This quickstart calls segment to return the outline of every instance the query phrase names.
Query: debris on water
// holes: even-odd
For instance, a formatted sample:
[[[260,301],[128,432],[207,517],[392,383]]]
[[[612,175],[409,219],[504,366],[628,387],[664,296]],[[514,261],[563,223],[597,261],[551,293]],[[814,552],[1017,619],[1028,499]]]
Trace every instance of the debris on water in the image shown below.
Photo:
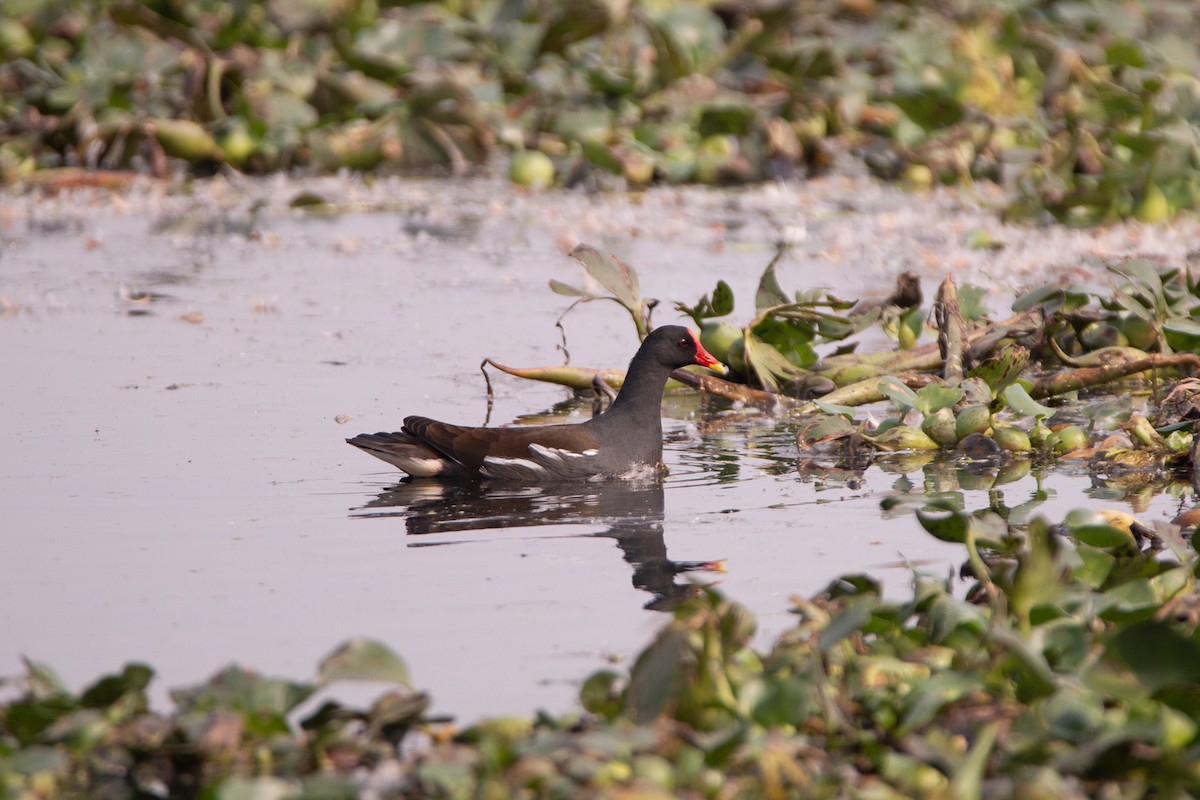
[[[329,202],[322,196],[312,192],[303,191],[293,197],[288,204],[290,208],[303,209],[325,206]]]
[[[133,289],[122,283],[117,290],[118,299],[125,303],[132,305],[148,305],[156,302],[169,301],[177,299],[169,294],[143,289]]]

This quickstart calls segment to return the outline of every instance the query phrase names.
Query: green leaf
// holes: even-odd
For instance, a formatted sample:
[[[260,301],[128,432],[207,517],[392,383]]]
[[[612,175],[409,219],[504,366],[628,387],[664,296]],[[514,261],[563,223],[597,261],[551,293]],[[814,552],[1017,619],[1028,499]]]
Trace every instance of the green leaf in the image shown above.
[[[319,774],[306,777],[303,781],[303,788],[299,795],[295,794],[294,786],[290,787],[290,792],[286,797],[298,800],[358,800],[361,796],[357,782],[349,777],[341,777],[334,775],[323,775]]]
[[[804,371],[789,361],[773,346],[764,342],[751,333],[745,339],[747,361],[762,384],[772,390],[778,390],[781,381],[803,375]]]
[[[697,130],[701,138],[717,135],[729,134],[739,136],[748,133],[754,120],[759,116],[759,111],[748,103],[724,100],[707,103],[701,109],[699,118],[696,124]]]
[[[3,770],[7,772],[23,775],[31,776],[43,773],[56,773],[68,765],[67,753],[58,748],[36,745],[24,748],[11,755],[6,755]]]
[[[1104,724],[1104,712],[1103,701],[1096,693],[1083,691],[1071,686],[1064,686],[1046,699],[1039,710],[1039,719],[1043,719],[1052,736],[1063,739],[1073,744],[1082,744],[1093,739]]]
[[[987,314],[986,299],[990,292],[987,288],[971,284],[964,284],[959,289],[959,300],[960,312],[964,320],[968,322],[985,318]]]
[[[613,670],[601,670],[594,673],[585,680],[580,689],[579,695],[581,704],[588,712],[602,717],[609,720],[615,719],[620,710],[620,695],[618,689],[620,682],[620,676]]]
[[[855,429],[847,417],[837,413],[830,413],[808,423],[797,432],[798,440],[804,444],[808,444],[842,437],[851,434]]]
[[[781,355],[795,366],[808,367],[818,359],[811,343],[814,337],[813,321],[810,317],[802,316],[798,317],[786,316],[783,311],[769,315],[752,327],[753,334],[761,341],[771,346]]]
[[[600,299],[601,295],[597,295],[564,283],[555,279],[550,279],[548,283],[551,290],[560,295],[572,297],[579,297],[591,299]]]
[[[1000,396],[1006,387],[1013,383],[1027,366],[1030,356],[1028,349],[1018,344],[1008,344],[972,369],[966,377],[983,379],[991,390],[993,396]]]
[[[277,777],[235,778],[224,779],[217,787],[212,796],[217,800],[283,800],[296,795],[295,790],[289,782]]]
[[[1026,311],[1039,306],[1045,308],[1047,312],[1072,311],[1087,304],[1089,297],[1088,293],[1078,288],[1049,285],[1044,285],[1025,292],[1012,303],[1012,310],[1018,312]]]
[[[911,341],[914,342],[919,339],[925,324],[926,317],[926,313],[924,309],[920,307],[915,307],[904,312],[900,317],[898,323],[900,327],[908,329],[911,334]]]
[[[1052,416],[1056,410],[1034,401],[1024,386],[1018,382],[1014,382],[1005,388],[1003,392],[1003,399],[1008,408],[1019,414],[1026,416],[1033,416],[1043,420]]]
[[[129,694],[142,695],[154,675],[154,670],[145,664],[127,664],[120,675],[111,675],[100,679],[82,693],[81,702],[84,707],[102,709],[110,706]]]
[[[1148,305],[1143,297],[1126,291],[1119,287],[1112,287],[1112,294],[1117,306],[1129,312],[1133,315],[1153,325],[1156,321],[1156,313],[1152,306]]]
[[[1000,720],[993,720],[976,733],[972,745],[965,758],[959,763],[951,782],[952,796],[962,798],[977,798],[983,796],[983,785],[988,759],[996,742],[1000,724]]]
[[[1171,453],[1182,454],[1189,452],[1195,437],[1190,432],[1186,433],[1180,429],[1169,433],[1165,438],[1167,448]]]
[[[1200,322],[1190,318],[1177,318],[1163,324],[1163,332],[1173,350],[1179,352],[1200,353]]]
[[[906,728],[919,729],[931,723],[943,708],[979,690],[981,683],[979,676],[973,673],[959,673],[948,671],[943,671],[915,684],[912,691],[904,700],[903,724]]]
[[[22,659],[26,670],[26,678],[32,695],[36,698],[43,698],[58,695],[68,694],[68,690],[60,678],[50,666],[38,661],[23,657]]]
[[[79,706],[75,698],[65,694],[24,702],[17,702],[7,705],[4,709],[3,723],[4,729],[24,745],[30,744],[45,730],[63,716],[77,710]]]
[[[655,65],[658,78],[664,85],[685,75],[695,72],[719,55],[724,45],[725,27],[717,16],[709,9],[700,4],[684,3],[648,4],[642,9],[654,24],[646,26],[658,51],[658,60]],[[670,61],[667,65],[662,64],[664,54],[659,47],[658,39],[660,35],[671,37],[670,52],[665,54]]]
[[[1116,558],[1112,553],[1080,543],[1076,549],[1083,563],[1075,572],[1076,577],[1083,581],[1093,589],[1099,589],[1105,582],[1112,571]]]
[[[411,688],[411,679],[405,662],[388,647],[376,641],[363,638],[355,638],[344,643],[322,661],[319,668],[319,682],[323,685],[339,680],[363,680],[392,682]]]
[[[1142,577],[1129,575],[1130,569],[1142,569],[1139,563],[1127,557],[1114,562],[1114,568],[1108,582],[1116,584],[1104,592],[1098,608],[1098,615],[1109,620],[1140,620],[1149,617],[1161,604],[1163,600],[1155,590],[1150,581]]]
[[[687,633],[677,627],[669,627],[661,632],[657,638],[639,656],[632,670],[625,699],[625,707],[637,723],[642,724],[651,722],[674,707],[688,680],[688,676],[694,669],[695,659],[688,642]]]
[[[856,410],[854,407],[838,404],[828,403],[815,398],[812,402],[822,411],[827,414],[840,416],[848,420],[852,419]]]
[[[719,280],[712,294],[711,304],[712,316],[724,316],[733,312],[734,308],[734,295],[730,286],[723,280]]]
[[[964,390],[960,387],[946,386],[934,383],[924,387],[917,391],[916,396],[921,404],[916,408],[924,414],[934,413],[944,408],[951,407],[964,397]]]
[[[467,761],[453,761],[439,762],[427,761],[420,764],[415,771],[420,787],[428,787],[423,794],[428,797],[451,798],[458,800],[476,796],[476,782],[472,766]]]
[[[1090,546],[1105,549],[1129,545],[1133,543],[1131,534],[1112,525],[1105,516],[1097,512],[1085,509],[1073,509],[1064,517],[1064,525],[1069,534],[1081,542]]]
[[[852,320],[845,318],[827,316],[823,315],[817,321],[817,332],[825,339],[835,341],[843,339],[865,328],[859,324],[863,318]]]
[[[1188,317],[1184,317],[1165,323],[1164,328],[1186,334],[1190,336],[1200,337],[1200,320]]]
[[[631,311],[635,311],[641,304],[640,288],[636,272],[629,266],[614,256],[602,253],[589,245],[584,244],[578,246],[571,252],[571,256],[580,262],[594,279],[612,293],[614,297]]]
[[[612,111],[606,108],[593,106],[561,108],[557,110],[549,124],[550,131],[566,140],[580,142],[585,156],[592,161],[592,156],[588,151],[589,147],[596,146],[605,153],[607,158],[612,159],[616,171],[620,171],[620,163],[604,143],[609,137],[615,125]]]
[[[1143,621],[1127,626],[1114,637],[1110,649],[1130,667],[1141,682],[1153,690],[1180,685],[1193,685],[1200,682],[1200,645],[1193,639],[1184,637],[1167,624],[1156,621]]]
[[[893,402],[902,412],[908,409],[918,409],[921,402],[916,392],[894,376],[885,376],[879,380],[878,389]]]
[[[964,238],[964,244],[968,249],[987,250],[996,250],[1003,249],[1004,245],[1002,242],[998,242],[992,234],[985,227],[977,226],[968,230]]]
[[[1147,57],[1140,43],[1126,39],[1117,39],[1109,43],[1105,51],[1105,61],[1109,66],[1120,67],[1130,67],[1141,68],[1147,66]]]
[[[606,143],[596,139],[584,139],[581,143],[582,152],[585,158],[594,165],[614,174],[621,174],[623,167],[621,160]]]
[[[1160,296],[1163,291],[1162,277],[1155,262],[1142,258],[1132,258],[1110,268],[1110,272],[1125,277],[1135,284],[1136,288],[1146,291],[1156,296]]]
[[[761,312],[765,309],[790,303],[790,299],[783,291],[778,282],[776,274],[776,266],[779,260],[777,255],[765,269],[760,278],[755,297],[756,312]]]
[[[204,684],[170,690],[170,695],[181,713],[219,709],[227,709],[249,714],[272,714],[280,718],[309,697],[315,691],[315,687],[309,684],[264,677],[250,670],[232,665],[216,675]]]
[[[668,84],[691,72],[693,66],[686,52],[678,44],[671,28],[650,19],[644,27],[655,49],[655,65],[659,80],[664,84]]]
[[[1008,651],[1008,657],[1004,670],[1015,683],[1017,699],[1026,703],[1050,694],[1055,686],[1055,676],[1040,650],[1035,649],[1030,639],[1020,635],[1011,627],[1000,627],[992,631],[993,638]]]
[[[1027,623],[1034,607],[1055,602],[1061,595],[1064,589],[1059,553],[1061,548],[1059,540],[1052,532],[1049,525],[1042,519],[1036,519],[1030,526],[1026,535],[1026,550],[1020,557],[1008,591],[1010,607],[1020,622]]]
[[[868,595],[862,595],[850,599],[844,609],[833,617],[819,633],[817,641],[817,648],[823,652],[828,652],[835,644],[860,630],[871,618],[872,611],[878,604],[878,598]]]
[[[918,509],[915,514],[919,522],[925,530],[939,540],[957,544],[965,543],[970,519],[964,514],[935,505],[931,505],[923,509]]]
[[[810,714],[819,713],[820,709],[814,682],[806,677],[794,676],[787,679],[770,681],[765,685],[762,696],[757,699],[752,711],[753,720],[759,725],[771,727],[801,724]]]
[[[939,128],[947,128],[956,124],[962,120],[965,113],[964,107],[948,88],[925,85],[917,89],[904,89],[897,92],[890,98],[912,121],[927,131]]]

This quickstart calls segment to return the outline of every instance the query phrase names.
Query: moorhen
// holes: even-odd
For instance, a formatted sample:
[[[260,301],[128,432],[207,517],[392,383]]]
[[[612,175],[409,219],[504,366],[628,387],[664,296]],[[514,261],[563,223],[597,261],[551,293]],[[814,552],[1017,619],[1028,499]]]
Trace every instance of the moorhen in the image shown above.
[[[682,326],[662,326],[649,334],[630,363],[623,386],[608,411],[582,423],[501,428],[458,426],[419,416],[406,417],[401,431],[359,435],[346,441],[416,477],[467,478],[476,477],[532,483],[631,476],[660,469],[662,452],[661,398],[671,371],[693,363],[720,370],[724,367],[701,346],[696,331]]]

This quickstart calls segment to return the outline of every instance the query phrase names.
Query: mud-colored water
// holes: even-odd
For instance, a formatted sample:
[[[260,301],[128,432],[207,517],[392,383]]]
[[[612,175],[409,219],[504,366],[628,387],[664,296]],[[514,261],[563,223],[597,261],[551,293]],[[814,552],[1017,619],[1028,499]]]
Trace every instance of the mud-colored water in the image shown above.
[[[930,286],[946,267],[937,248],[952,249],[963,277],[991,280],[998,297],[1031,277],[1034,247],[1013,230],[1007,253],[959,251],[962,231],[991,218],[987,210],[940,196],[927,201],[948,219],[948,233],[936,235],[910,199],[853,180],[732,194],[664,190],[642,196],[520,195],[498,182],[238,183],[215,182],[170,195],[142,187],[122,196],[88,193],[0,197],[0,410],[4,418],[0,471],[4,576],[0,583],[0,674],[16,673],[21,654],[48,662],[77,686],[131,659],[157,668],[159,689],[201,680],[233,659],[270,673],[304,678],[330,648],[352,635],[375,636],[402,653],[439,710],[464,716],[570,708],[580,678],[637,650],[663,621],[661,611],[693,581],[714,582],[756,612],[765,637],[788,624],[788,596],[815,592],[841,573],[869,570],[894,590],[906,585],[911,564],[946,575],[960,553],[925,534],[907,513],[884,519],[878,503],[887,493],[952,488],[954,472],[872,467],[858,483],[799,474],[792,428],[771,418],[679,397],[666,405],[670,475],[662,488],[589,486],[555,491],[396,485],[399,474],[342,442],[358,432],[394,429],[408,412],[479,425],[487,413],[480,363],[485,356],[522,366],[562,363],[556,322],[567,301],[546,289],[546,279],[582,280],[563,248],[582,240],[616,252],[639,269],[645,295],[691,303],[724,277],[746,303],[779,235],[797,241],[797,255],[780,269],[785,289],[827,284],[849,296],[884,295],[899,269],[917,269]],[[637,346],[632,327],[614,304],[594,303],[573,311],[565,321],[572,364],[620,368]],[[495,376],[494,425],[552,410],[582,419],[587,406],[566,404],[566,390]],[[1062,474],[1043,480],[1049,514],[1082,504],[1121,505],[1119,498],[1089,496],[1086,479]],[[1079,268],[1069,249],[1145,250],[1149,236],[1133,230],[1059,241],[1062,268]],[[343,203],[336,215],[290,211],[286,201],[304,187]],[[1029,501],[1040,485],[1028,476],[993,490],[1010,507]],[[1171,516],[1173,502],[1163,497],[1141,510],[1144,520]],[[1153,240],[1165,251],[1186,247],[1187,230]],[[983,488],[963,490],[969,507],[990,502]],[[676,318],[665,301],[657,321]],[[724,559],[724,574],[703,568]]]

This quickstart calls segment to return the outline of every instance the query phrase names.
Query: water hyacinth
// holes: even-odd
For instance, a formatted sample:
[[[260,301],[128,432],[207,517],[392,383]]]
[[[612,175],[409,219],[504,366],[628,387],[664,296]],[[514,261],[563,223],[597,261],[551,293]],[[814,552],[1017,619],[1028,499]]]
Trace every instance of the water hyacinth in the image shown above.
[[[991,427],[991,413],[989,407],[985,404],[972,404],[959,411],[955,420],[955,435],[957,439],[962,439],[971,434],[977,433],[986,434]]]
[[[857,153],[875,174],[921,191],[938,184],[996,181],[1009,192],[1011,217],[1085,225],[1126,217],[1158,223],[1198,204],[1200,167],[1189,131],[1200,118],[1198,22],[1185,3],[1150,7],[1100,0],[1075,13],[1049,14],[1035,4],[1005,10],[974,0],[951,12],[931,4],[898,5],[821,0],[803,6],[580,0],[559,8],[532,0],[459,4],[312,4],[294,0],[230,7],[214,0],[172,5],[73,0],[55,4],[27,0],[8,4],[0,29],[0,114],[8,123],[0,137],[0,177],[13,182],[40,168],[71,166],[166,171],[166,155],[202,175],[221,162],[253,173],[296,168],[386,170],[442,168],[461,174],[489,160],[501,143],[520,162],[532,151],[552,160],[553,174],[539,166],[536,183],[638,186],[653,182],[731,184],[804,176],[828,169],[834,150]],[[904,347],[916,345],[919,324],[896,329]]]
[[[922,423],[922,429],[939,447],[948,448],[954,447],[960,438],[958,434],[956,417],[952,409],[944,408],[926,416]]]
[[[1194,605],[1196,555],[1173,526],[1148,527],[1126,511],[1073,509],[1059,525],[1042,519],[1010,524],[994,509],[968,513],[943,503],[918,508],[914,519],[932,536],[962,549],[966,590],[949,577],[914,574],[909,594],[888,600],[877,582],[863,575],[844,575],[810,598],[791,598],[794,621],[767,649],[756,650],[754,617],[714,589],[696,587],[625,670],[602,669],[580,682],[580,712],[482,719],[462,729],[428,716],[430,698],[416,690],[404,660],[378,641],[352,639],[324,658],[312,683],[267,677],[240,667],[228,667],[203,684],[173,691],[167,711],[151,708],[145,697],[154,670],[136,663],[74,692],[46,665],[30,660],[0,708],[0,785],[18,796],[124,796],[133,791],[169,796],[301,797],[700,796],[919,796],[930,792],[965,797],[1178,795],[1200,792],[1195,770],[1200,714],[1190,697],[1197,679],[1197,615],[1177,613]],[[362,709],[330,699],[314,710],[301,705],[315,690],[346,679],[382,682],[384,694]]]
[[[1003,450],[1021,453],[1030,452],[1033,447],[1030,437],[1025,431],[1013,426],[998,425],[993,427],[992,436]]]

